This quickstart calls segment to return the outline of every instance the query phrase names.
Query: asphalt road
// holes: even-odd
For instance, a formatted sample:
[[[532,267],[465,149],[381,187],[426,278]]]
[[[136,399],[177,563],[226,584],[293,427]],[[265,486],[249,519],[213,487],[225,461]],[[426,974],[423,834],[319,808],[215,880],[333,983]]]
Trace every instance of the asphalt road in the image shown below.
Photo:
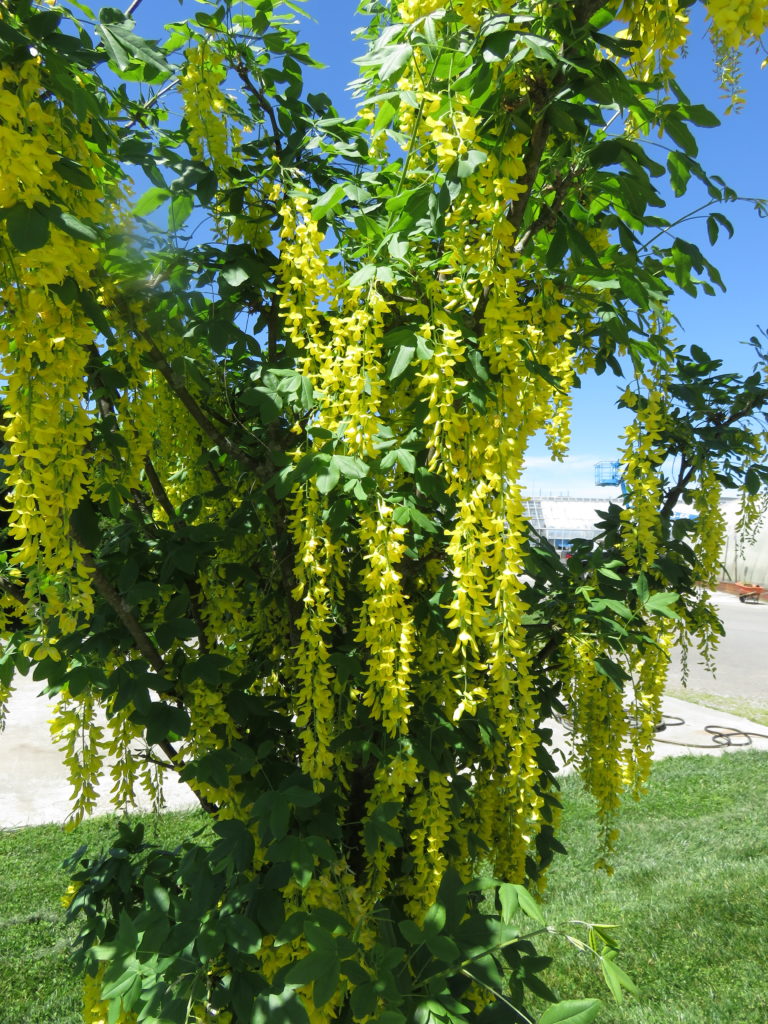
[[[741,698],[768,706],[768,603],[742,604],[735,595],[715,593],[713,597],[725,629],[716,654],[716,671],[714,675],[705,668],[695,650],[689,653],[689,672],[687,684],[689,690]],[[674,651],[667,684],[673,687],[682,685],[680,652]]]

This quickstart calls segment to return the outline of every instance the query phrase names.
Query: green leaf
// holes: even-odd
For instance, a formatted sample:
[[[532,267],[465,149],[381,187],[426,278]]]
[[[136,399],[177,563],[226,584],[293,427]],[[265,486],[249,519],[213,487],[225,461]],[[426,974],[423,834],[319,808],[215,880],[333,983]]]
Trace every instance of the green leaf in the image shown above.
[[[254,1002],[250,1024],[309,1024],[307,1013],[299,997],[293,989],[286,989],[279,993],[273,993],[259,996]]]
[[[638,988],[628,974],[612,960],[604,956],[601,959],[601,969],[607,985],[619,1005],[623,1002],[623,988],[634,994],[638,994]]]
[[[90,499],[84,498],[72,513],[70,519],[73,532],[77,541],[92,552],[99,545],[101,537],[100,533],[98,512],[96,507]]]
[[[501,919],[504,924],[510,924],[519,907],[519,901],[517,888],[514,884],[508,883],[503,883],[498,890],[498,894],[501,910]]]
[[[146,901],[154,908],[164,914],[167,914],[170,906],[170,896],[167,889],[159,883],[157,879],[147,875],[143,880],[143,888]]]
[[[401,72],[410,60],[413,52],[412,45],[404,43],[390,45],[379,50],[378,55],[382,58],[378,70],[378,77],[383,80],[388,80]]]
[[[179,230],[190,216],[194,207],[194,200],[189,194],[178,194],[173,197],[168,212],[168,227],[169,231],[174,232]]]
[[[556,268],[561,266],[568,249],[568,234],[563,223],[559,223],[553,235],[548,248],[546,258],[546,265],[550,268]]]
[[[369,264],[362,267],[350,277],[347,283],[348,288],[353,289],[362,287],[365,284],[376,278],[378,268],[375,265]]]
[[[95,183],[82,165],[69,158],[61,157],[54,163],[54,168],[59,175],[66,181],[84,190],[90,190],[95,188]]]
[[[241,915],[228,916],[223,920],[226,939],[227,943],[234,949],[243,954],[250,955],[257,953],[261,947],[261,932],[251,919]]]
[[[160,743],[168,739],[186,736],[190,729],[190,719],[186,710],[158,702],[152,702],[146,712],[135,711],[134,720],[146,727],[146,740],[150,745]]]
[[[54,224],[70,236],[78,239],[95,243],[99,241],[99,234],[96,227],[82,220],[67,210],[58,210],[54,208],[51,212],[51,219]]]
[[[692,104],[687,106],[686,110],[687,116],[694,124],[700,127],[718,127],[721,123],[717,116],[705,106],[700,104]]]
[[[346,478],[353,479],[362,479],[368,475],[368,468],[365,462],[357,457],[334,454],[331,459],[331,463],[338,467],[340,474]]]
[[[239,263],[229,264],[222,268],[220,275],[223,280],[232,288],[237,288],[249,280],[251,275],[245,264]]]
[[[426,912],[423,922],[423,930],[432,934],[436,934],[442,931],[445,926],[447,915],[445,907],[439,903],[435,903]]]
[[[277,393],[261,387],[246,388],[237,397],[242,404],[257,409],[263,425],[267,425],[273,422],[279,417],[282,410],[282,400]]]
[[[510,30],[489,33],[483,41],[482,58],[487,63],[494,63],[507,59],[514,48],[516,34]]]
[[[339,182],[334,185],[323,194],[315,203],[312,208],[312,218],[317,221],[324,217],[330,212],[345,198],[347,191],[345,185]]]
[[[150,42],[133,33],[134,21],[117,8],[103,8],[100,12],[100,24],[94,29],[101,39],[108,56],[117,66],[121,72],[127,71],[134,62],[142,69],[145,81],[156,81],[169,76],[172,71],[163,52]]]
[[[415,342],[412,344],[403,344],[399,346],[394,350],[387,367],[386,376],[388,380],[393,381],[397,379],[405,373],[409,366],[415,354],[416,348]]]
[[[674,607],[678,600],[678,595],[674,593],[664,592],[659,592],[651,596],[645,601],[644,606],[648,612],[659,614],[668,618],[673,619],[679,618],[679,613]]]
[[[535,899],[525,887],[521,885],[514,885],[516,891],[520,908],[527,916],[541,924],[545,923],[544,917],[539,905]]]
[[[465,179],[475,172],[480,165],[484,163],[487,157],[487,153],[479,150],[470,150],[467,154],[457,159],[456,168],[459,179]]]
[[[352,1012],[355,1018],[359,1020],[370,1016],[375,1013],[378,1002],[378,994],[376,989],[373,984],[369,982],[355,986],[351,994],[350,1001]]]
[[[409,244],[408,239],[399,235],[394,235],[389,238],[387,245],[387,250],[391,258],[395,260],[404,259],[407,255],[409,248]]]
[[[404,919],[398,923],[398,928],[406,942],[411,946],[420,947],[424,942],[424,934],[417,924],[409,919]]]
[[[12,245],[21,253],[29,252],[41,247],[48,242],[50,235],[50,224],[48,216],[44,214],[37,208],[31,208],[22,203],[18,203],[13,207],[9,208],[5,214],[7,232]]]
[[[142,195],[134,206],[132,211],[133,215],[143,217],[151,213],[165,202],[171,197],[171,192],[165,188],[153,187],[148,190]]]
[[[396,449],[394,453],[398,462],[403,470],[408,473],[416,473],[416,458],[414,453],[409,450],[400,448],[402,449]]]
[[[325,1005],[336,993],[339,985],[340,977],[340,966],[337,958],[334,958],[329,964],[324,973],[318,978],[314,982],[312,995],[314,1006],[319,1008]]]
[[[438,960],[444,963],[451,964],[459,963],[462,959],[462,954],[456,942],[449,936],[441,934],[433,935],[428,933],[425,937],[425,943],[431,954]]]
[[[624,603],[617,600],[605,598],[599,598],[590,602],[590,609],[594,611],[599,612],[607,609],[626,620],[630,620],[633,616],[631,609]],[[616,574],[611,574],[611,578],[620,579]],[[603,575],[610,575],[607,571]]]
[[[604,655],[599,655],[595,660],[594,664],[598,673],[608,678],[621,690],[629,678],[627,672],[608,657]]]
[[[335,971],[338,979],[339,964],[335,951],[325,950],[316,950],[311,952],[306,956],[292,965],[285,976],[286,984],[301,986],[314,982],[330,972]]]
[[[315,483],[320,494],[328,494],[339,482],[341,473],[338,461],[328,456],[317,456],[323,459],[321,463],[320,468],[315,475]]]
[[[596,1019],[602,1005],[602,1001],[595,999],[586,999],[584,1000],[569,1000],[561,1002],[547,1009],[538,1020],[538,1024],[589,1024]]]

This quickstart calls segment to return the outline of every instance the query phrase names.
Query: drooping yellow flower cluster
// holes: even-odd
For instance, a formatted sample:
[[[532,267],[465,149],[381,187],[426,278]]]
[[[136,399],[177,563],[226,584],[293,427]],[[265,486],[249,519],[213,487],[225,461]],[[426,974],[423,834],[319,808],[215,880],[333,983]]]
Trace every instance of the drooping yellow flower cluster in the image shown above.
[[[567,710],[573,750],[573,763],[596,802],[601,823],[603,851],[596,865],[611,870],[607,856],[618,837],[615,820],[622,794],[628,790],[637,795],[642,791],[651,768],[655,730],[660,720],[662,695],[665,687],[669,662],[669,650],[678,631],[676,621],[660,619],[645,626],[650,640],[641,654],[636,647],[629,647],[619,662],[632,685],[626,694],[606,669],[610,657],[616,663],[616,654],[607,650],[602,637],[579,629],[585,610],[580,600],[572,610],[574,621],[569,638],[561,651],[559,669],[565,682],[563,698]]]
[[[721,560],[726,530],[725,521],[721,507],[722,488],[711,465],[700,467],[696,477],[696,485],[693,489],[692,501],[697,520],[697,527],[694,546],[700,571],[700,580],[706,587],[714,587],[720,578]]]
[[[654,563],[659,543],[659,511],[663,486],[661,469],[663,450],[658,443],[666,424],[663,372],[643,376],[641,383],[647,390],[647,396],[641,399],[629,388],[624,395],[625,405],[636,408],[634,421],[628,425],[624,433],[625,440],[620,459],[628,500],[621,513],[621,518],[624,525],[623,539],[623,552],[629,564],[643,571]]]
[[[330,663],[331,646],[330,639],[334,624],[334,592],[339,585],[334,570],[338,568],[338,558],[327,525],[322,522],[320,499],[314,487],[297,490],[294,502],[295,511],[292,526],[297,543],[297,560],[294,572],[298,582],[293,593],[294,599],[301,602],[302,612],[296,624],[299,637],[293,660],[293,670],[298,688],[296,699],[297,722],[303,745],[302,766],[314,780],[333,778],[335,763],[330,746],[338,725],[337,703],[342,697],[335,670]]]
[[[628,23],[628,27],[622,34],[631,40],[640,42],[640,47],[634,51],[631,58],[633,66],[646,76],[659,72],[668,75],[674,62],[679,56],[689,34],[689,22],[687,8],[675,0],[649,3],[645,0],[622,0],[618,14],[620,20]]]
[[[411,677],[416,640],[413,616],[402,590],[400,565],[404,554],[406,529],[392,522],[393,509],[381,500],[372,515],[362,517],[360,536],[366,552],[367,565],[363,573],[363,583],[367,595],[360,612],[360,623],[355,639],[370,652],[363,683],[362,702],[371,709],[372,716],[381,721],[390,736],[407,733],[409,713],[412,706]]]
[[[230,169],[237,160],[236,153],[241,134],[228,115],[227,99],[222,89],[226,76],[223,54],[205,40],[199,40],[185,50],[186,67],[179,79],[179,87],[183,101],[184,115],[189,127],[188,139],[190,148],[196,158],[207,162],[217,175],[226,179]]]
[[[104,718],[100,707],[92,695],[82,695],[77,699],[71,699],[64,696],[57,702],[51,722],[51,732],[54,739],[63,749],[63,758],[72,790],[69,821],[74,825],[78,823],[83,817],[93,813],[97,805],[99,781],[104,765],[105,756],[104,743]]]
[[[735,49],[747,40],[758,40],[768,26],[768,9],[763,0],[707,0],[706,5],[714,30],[719,34],[727,47]]]
[[[10,532],[21,547],[13,559],[25,570],[27,605],[43,604],[65,633],[74,627],[77,617],[92,611],[90,575],[70,526],[70,517],[85,495],[88,473],[85,451],[92,434],[92,415],[83,405],[87,364],[96,333],[78,305],[60,291],[93,288],[97,246],[67,233],[44,212],[55,202],[84,222],[102,223],[105,216],[105,200],[98,196],[100,160],[88,145],[87,126],[74,126],[55,103],[46,97],[37,62],[31,59],[17,67],[0,69],[0,204],[11,211],[0,227],[0,303],[3,319],[0,335],[0,372],[3,376],[7,483],[13,493]],[[93,185],[74,185],[58,170],[63,162],[75,166]]]
[[[620,20],[628,23],[628,27],[622,34],[640,44],[631,57],[633,66],[643,74],[661,73],[668,76],[673,64],[683,50],[690,32],[688,5],[674,0],[622,0],[617,5],[617,15]],[[722,47],[733,51],[747,42],[759,40],[768,25],[768,11],[763,0],[705,0],[705,5],[710,21],[713,40]]]

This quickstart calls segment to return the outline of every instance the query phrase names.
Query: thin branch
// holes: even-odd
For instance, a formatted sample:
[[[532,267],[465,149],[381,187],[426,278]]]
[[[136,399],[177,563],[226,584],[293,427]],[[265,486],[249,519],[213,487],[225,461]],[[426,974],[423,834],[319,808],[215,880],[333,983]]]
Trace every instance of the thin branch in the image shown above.
[[[126,131],[142,121],[142,113],[151,109],[159,100],[164,95],[176,86],[178,82],[178,78],[175,75],[167,84],[150,98],[133,117],[121,130]]]
[[[80,537],[72,530],[73,537],[82,550],[81,555],[83,562],[92,572],[92,577],[95,589],[113,610],[131,637],[137,649],[158,674],[164,674],[166,667],[162,656],[137,619],[126,601],[118,592],[102,571]]]
[[[22,589],[8,580],[4,577],[0,575],[0,589],[19,603],[23,605],[27,605],[25,595]]]
[[[269,119],[272,130],[272,138],[278,157],[283,153],[280,130],[275,113],[264,92],[253,83],[248,73],[248,69],[241,56],[234,64],[234,69],[240,78],[244,87],[257,101],[261,109]]]
[[[157,368],[173,391],[198,425],[216,444],[220,449],[260,476],[268,476],[269,469],[265,464],[255,460],[226,437],[208,417],[180,379],[155,344],[144,335],[150,346],[150,352]]]
[[[158,503],[168,517],[171,522],[175,521],[177,517],[176,512],[151,460],[149,456],[146,456],[144,462],[144,469],[153,494]]]
[[[685,491],[693,475],[694,469],[687,461],[685,455],[682,455],[677,481],[668,493],[663,505],[660,510],[661,517],[668,517],[673,511],[675,506]]]

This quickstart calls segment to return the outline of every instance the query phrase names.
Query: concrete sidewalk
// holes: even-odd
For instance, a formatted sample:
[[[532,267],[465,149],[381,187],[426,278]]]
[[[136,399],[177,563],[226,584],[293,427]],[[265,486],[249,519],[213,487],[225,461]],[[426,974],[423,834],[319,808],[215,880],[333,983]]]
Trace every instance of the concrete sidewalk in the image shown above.
[[[672,697],[664,697],[662,704],[663,712],[662,727],[656,734],[653,756],[655,760],[688,754],[718,756],[724,753],[747,749],[768,750],[768,727],[752,722],[745,718]],[[572,748],[567,725],[553,721],[553,744],[557,751],[556,758],[559,764],[567,766]]]
[[[48,724],[51,708],[48,699],[37,696],[42,684],[21,680],[10,704],[6,730],[0,734],[0,828],[12,828],[44,823],[65,821],[69,812],[69,788],[60,753],[50,739]],[[768,751],[768,728],[737,716],[669,697],[663,703],[665,728],[657,734],[654,758],[689,754],[718,755],[750,746]],[[177,809],[196,807],[196,800],[187,786],[169,778],[165,788],[168,808]],[[570,748],[567,730],[562,724],[554,723],[554,739],[561,764],[567,762]],[[106,777],[101,787],[96,813],[106,813],[112,810],[109,799],[110,781]],[[706,729],[719,726],[721,735],[730,735],[730,746]],[[140,806],[149,810],[146,799]]]
[[[60,752],[51,740],[48,722],[51,715],[52,705],[48,698],[39,696],[43,683],[19,678],[9,704],[6,727],[0,734],[0,828],[12,828],[54,822],[65,822],[70,810],[70,788]],[[197,801],[188,786],[169,777],[164,789],[169,810],[197,807]],[[105,814],[113,810],[109,797],[110,780],[108,775],[102,779],[95,814]],[[139,809],[150,810],[150,804],[143,794],[139,794]]]

